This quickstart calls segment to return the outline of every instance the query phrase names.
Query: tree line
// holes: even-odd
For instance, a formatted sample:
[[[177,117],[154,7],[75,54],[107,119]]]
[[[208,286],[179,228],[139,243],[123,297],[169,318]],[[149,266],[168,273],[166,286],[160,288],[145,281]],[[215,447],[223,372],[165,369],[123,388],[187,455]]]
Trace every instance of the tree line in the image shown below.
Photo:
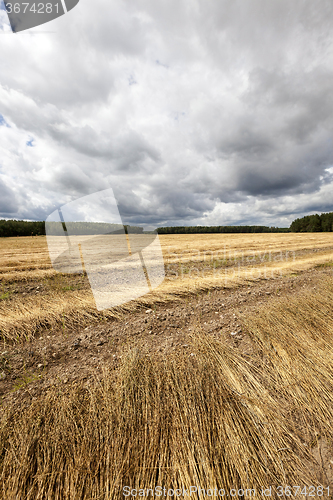
[[[274,233],[297,232],[333,232],[333,212],[330,213],[314,214],[295,219],[288,228],[271,227],[254,225],[254,226],[188,226],[162,227],[157,229],[158,234],[189,234],[212,233]],[[45,235],[45,221],[0,220],[0,237],[29,236],[34,236]],[[71,234],[92,234],[123,233],[123,229],[127,233],[143,233],[143,227],[126,225],[97,223],[72,222],[67,224]],[[54,223],[54,234],[63,234],[62,229],[67,230],[66,224]]]
[[[289,232],[289,228],[284,228],[261,226],[179,226],[177,227],[163,227],[157,229],[158,234],[187,234],[210,233],[266,233]]]
[[[39,235],[45,235],[45,221],[34,221],[30,222],[21,220],[0,220],[0,237],[26,236]]]
[[[55,222],[48,222],[48,234],[55,235],[63,235],[65,230],[66,231],[73,235],[85,235],[108,234],[124,234],[122,233],[138,234],[143,233],[143,227],[117,224],[113,224],[90,222],[69,222],[65,223]],[[33,236],[46,235],[45,222],[43,221],[4,220],[0,220],[0,237]]]
[[[143,229],[142,227],[125,225],[113,223],[87,222],[80,221],[76,222],[59,222],[49,221],[46,227],[48,235],[59,236],[63,235],[64,231],[71,235],[100,235],[115,234],[142,233]]]
[[[330,213],[323,213],[320,215],[316,214],[298,218],[291,223],[290,230],[293,232],[333,232],[333,212]]]

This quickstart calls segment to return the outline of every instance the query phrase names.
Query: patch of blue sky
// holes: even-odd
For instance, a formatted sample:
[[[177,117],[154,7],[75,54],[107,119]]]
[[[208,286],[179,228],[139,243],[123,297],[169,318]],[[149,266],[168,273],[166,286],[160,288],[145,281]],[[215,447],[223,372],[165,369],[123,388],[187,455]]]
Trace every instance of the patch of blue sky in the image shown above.
[[[4,126],[10,128],[9,124],[7,123],[2,114],[0,114],[0,126]]]
[[[34,139],[32,138],[30,139],[28,139],[30,140],[26,142],[26,144],[28,147],[32,147],[36,146],[32,143],[34,143]]]
[[[4,14],[3,15],[1,9],[0,12],[0,32],[3,33],[10,33],[12,32],[11,25],[10,25],[8,17]]]
[[[6,10],[5,5],[3,0],[0,0],[0,32],[4,32],[8,33],[12,32],[11,26],[9,20]],[[9,32],[8,30],[7,28],[9,28]],[[5,13],[6,11],[6,15]]]

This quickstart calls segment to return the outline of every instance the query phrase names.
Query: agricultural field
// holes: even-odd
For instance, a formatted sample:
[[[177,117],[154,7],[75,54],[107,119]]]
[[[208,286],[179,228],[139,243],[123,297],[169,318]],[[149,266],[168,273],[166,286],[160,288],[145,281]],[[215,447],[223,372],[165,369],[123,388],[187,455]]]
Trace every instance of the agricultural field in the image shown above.
[[[87,275],[58,273],[51,266],[45,237],[0,238],[0,393],[2,400],[0,423],[0,498],[45,499],[72,499],[123,498],[123,486],[140,489],[158,486],[174,489],[197,485],[205,489],[255,489],[259,497],[262,489],[272,486],[272,498],[278,498],[278,486],[302,485],[303,497],[311,495],[311,485],[326,498],[333,476],[333,404],[333,328],[332,305],[333,233],[264,233],[266,234],[160,235],[166,278],[158,288],[139,299],[110,310],[97,312]],[[194,491],[191,498],[202,498]]]

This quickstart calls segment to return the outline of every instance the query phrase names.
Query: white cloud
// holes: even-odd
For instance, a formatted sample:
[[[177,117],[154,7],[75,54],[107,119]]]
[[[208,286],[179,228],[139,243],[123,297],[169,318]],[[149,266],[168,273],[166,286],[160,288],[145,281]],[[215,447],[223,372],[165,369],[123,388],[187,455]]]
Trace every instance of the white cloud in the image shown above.
[[[265,0],[212,2],[181,0],[129,2],[96,0],[93,7],[83,0],[68,14],[46,25],[21,34],[2,36],[0,102],[0,112],[11,128],[0,124],[1,149],[0,170],[6,188],[15,193],[16,204],[2,201],[0,216],[11,216],[14,207],[19,218],[45,218],[56,206],[89,193],[113,187],[125,219],[134,223],[151,222],[158,224],[237,223],[283,225],[293,217],[311,210],[333,210],[330,199],[331,177],[327,170],[333,165],[332,136],[333,99],[330,89],[333,75],[332,38],[333,4],[328,0],[311,1]],[[0,10],[0,24],[5,22],[4,12]],[[43,29],[56,32],[35,34]],[[32,138],[34,147],[26,146]]]

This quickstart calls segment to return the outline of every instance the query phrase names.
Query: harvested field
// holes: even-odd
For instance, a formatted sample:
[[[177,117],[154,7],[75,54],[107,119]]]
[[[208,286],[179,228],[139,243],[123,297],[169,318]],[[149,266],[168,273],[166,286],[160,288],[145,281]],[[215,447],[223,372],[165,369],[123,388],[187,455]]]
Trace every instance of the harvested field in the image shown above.
[[[272,486],[272,498],[278,498],[278,486],[301,485],[304,499],[311,491],[310,486],[328,488],[333,478],[332,392],[333,388],[332,298],[333,237],[330,233],[286,234],[216,235],[166,235],[160,237],[166,265],[166,280],[158,289],[139,300],[118,309],[97,313],[86,276],[57,274],[50,266],[44,238],[0,239],[0,324],[3,346],[0,355],[0,390],[2,395],[0,455],[1,499],[104,499],[123,498],[123,486],[145,490],[159,486],[169,489],[200,487],[204,489],[224,488],[227,497],[231,488],[253,489],[261,496],[261,489]],[[315,489],[315,495],[327,497],[328,490]],[[203,498],[194,491],[191,498]]]
[[[160,239],[165,261],[166,278],[162,285],[149,294],[118,308],[101,313],[97,312],[93,297],[87,277],[79,274],[75,275],[61,274],[52,269],[44,237],[13,238],[1,238],[0,255],[0,276],[1,280],[0,311],[0,330],[4,340],[14,340],[22,336],[26,339],[36,335],[37,330],[64,327],[73,330],[94,320],[102,320],[114,317],[118,318],[126,311],[132,311],[158,303],[165,303],[187,295],[213,289],[218,289],[259,279],[267,279],[307,269],[333,261],[333,237],[331,233],[320,233],[315,237],[312,233],[302,234],[287,233],[281,234],[225,235],[161,235]]]

